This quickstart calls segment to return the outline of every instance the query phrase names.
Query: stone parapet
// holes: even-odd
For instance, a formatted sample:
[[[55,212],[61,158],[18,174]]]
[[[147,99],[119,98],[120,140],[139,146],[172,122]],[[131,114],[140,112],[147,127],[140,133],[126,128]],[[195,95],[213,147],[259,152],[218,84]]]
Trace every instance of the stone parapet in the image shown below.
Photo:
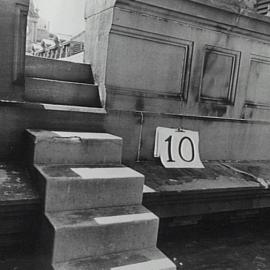
[[[270,108],[270,99],[266,93],[268,89],[266,79],[269,69],[270,18],[259,15],[249,8],[254,4],[251,0],[246,3],[242,1],[170,0],[172,1],[152,0],[133,1],[129,0],[109,1],[92,1],[88,0],[86,11],[86,62],[91,62],[96,80],[99,84],[103,103],[107,103],[107,108],[140,111],[147,111],[180,114],[178,113],[241,119],[255,119],[264,120],[269,118],[269,113],[265,107]],[[256,70],[260,70],[260,75],[256,77]]]
[[[23,75],[24,65],[25,46],[26,34],[27,15],[29,6],[29,0],[2,0],[0,3],[0,16],[1,20],[0,29],[0,57],[1,61],[0,84],[0,94],[1,98],[13,96],[16,94],[14,92],[15,88],[13,82],[21,79]]]

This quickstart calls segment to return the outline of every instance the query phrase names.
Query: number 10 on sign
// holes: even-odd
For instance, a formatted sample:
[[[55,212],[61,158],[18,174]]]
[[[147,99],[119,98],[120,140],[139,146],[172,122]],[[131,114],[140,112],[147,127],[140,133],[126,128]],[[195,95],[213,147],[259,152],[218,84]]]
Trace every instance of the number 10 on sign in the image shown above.
[[[178,154],[182,161],[190,163],[193,162],[195,157],[195,152],[194,142],[188,137],[183,137],[180,141],[178,147]],[[171,135],[164,141],[167,142],[168,142],[168,161],[166,162],[176,162],[172,157],[172,142],[173,136]]]
[[[155,148],[155,156],[159,156],[164,167],[169,168],[204,168],[199,155],[199,133],[194,131],[184,130],[180,132],[174,129],[163,128],[158,128],[157,130]]]

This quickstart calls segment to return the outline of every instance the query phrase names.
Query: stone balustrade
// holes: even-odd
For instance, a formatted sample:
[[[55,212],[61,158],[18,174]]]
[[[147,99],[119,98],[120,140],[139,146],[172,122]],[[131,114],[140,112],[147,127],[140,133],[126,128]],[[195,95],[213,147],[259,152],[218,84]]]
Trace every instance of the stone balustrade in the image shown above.
[[[72,41],[66,41],[57,45],[57,44],[51,46],[47,48],[44,48],[34,53],[35,56],[43,57],[53,59],[66,58],[78,53],[82,52],[84,49],[84,45],[82,42]]]

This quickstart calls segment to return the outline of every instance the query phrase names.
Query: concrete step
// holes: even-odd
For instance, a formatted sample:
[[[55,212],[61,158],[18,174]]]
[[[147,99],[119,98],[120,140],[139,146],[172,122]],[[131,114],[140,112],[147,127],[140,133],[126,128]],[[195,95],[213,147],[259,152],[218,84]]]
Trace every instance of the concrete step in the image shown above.
[[[147,249],[156,246],[158,230],[158,218],[152,213],[142,206],[130,206],[126,207],[115,207],[92,209],[77,211],[47,213],[46,215],[51,227],[54,237],[52,260],[52,264],[77,259],[88,257],[93,257],[97,258],[103,255],[131,250]]]
[[[48,79],[74,82],[85,83],[93,84],[94,82],[91,67],[90,65],[57,60],[53,59],[48,59],[39,57],[31,56],[26,56],[25,63],[25,77],[34,77]]]
[[[122,138],[105,133],[70,132],[49,131],[43,130],[27,130],[28,155],[29,161],[35,164],[44,164],[48,165],[53,164],[74,164],[86,165],[109,164],[121,164],[122,148]]]
[[[144,179],[143,175],[127,167],[109,167],[103,166],[98,168],[77,166],[61,165],[56,166],[54,165],[48,166],[36,165],[35,168],[36,168],[39,185],[45,202],[45,211],[61,211],[116,206],[132,205],[141,204],[143,191]]]
[[[101,257],[95,260],[91,258],[87,258],[79,260],[71,261],[54,265],[53,269],[56,270],[176,270],[176,267],[162,252],[155,248],[151,249],[147,249],[135,251],[113,254],[106,256]]]
[[[61,81],[29,77],[25,77],[25,99],[32,102],[36,102],[53,104],[70,105],[92,107],[101,107],[98,88],[96,85],[80,83],[70,82]]]

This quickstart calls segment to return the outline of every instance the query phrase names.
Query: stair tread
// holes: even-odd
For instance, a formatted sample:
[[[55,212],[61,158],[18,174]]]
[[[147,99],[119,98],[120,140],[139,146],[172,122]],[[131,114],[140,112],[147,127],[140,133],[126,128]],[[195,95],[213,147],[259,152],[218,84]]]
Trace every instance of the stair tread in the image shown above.
[[[123,140],[120,137],[106,133],[102,133],[84,132],[77,132],[57,131],[41,130],[27,129],[27,132],[33,136],[38,140],[48,140],[58,138],[69,139],[74,140],[72,139],[76,138],[80,140]]]
[[[83,63],[77,63],[44,58],[32,56],[26,56],[25,61],[25,76],[32,77],[36,77],[48,79],[54,79],[58,80],[79,82],[86,83],[93,83],[94,81],[92,72],[91,65]]]
[[[78,164],[82,165],[105,164],[121,164],[122,156],[122,145],[123,143],[122,138],[106,133],[78,132],[56,131],[27,129],[27,137],[29,145],[28,154],[29,162],[36,164],[42,164],[46,165],[53,164]]]
[[[80,82],[68,81],[54,79],[50,79],[46,78],[36,77],[26,76],[25,79],[25,81],[31,82],[32,80],[35,81],[46,82],[50,82],[62,84],[68,84],[84,86],[89,86],[98,87],[98,85],[91,83]]]
[[[110,166],[104,165],[104,166],[62,165],[34,165],[37,172],[37,184],[39,184],[40,191],[43,196],[45,204],[45,210],[51,212],[58,211],[73,210],[113,206],[134,205],[141,204],[144,181],[144,176],[130,168],[120,165]]]
[[[34,102],[42,102],[54,104],[72,105],[90,107],[101,107],[98,86],[93,84],[87,83],[79,83],[71,81],[64,81],[52,79],[37,78],[31,77],[25,77],[25,89],[24,96],[25,94],[25,99]]]
[[[27,62],[28,65],[30,61],[32,61],[36,60],[37,62],[44,63],[54,63],[59,65],[64,66],[67,64],[73,65],[76,66],[86,66],[90,67],[92,65],[85,63],[80,63],[69,61],[62,61],[58,59],[47,58],[36,56],[28,55],[26,56]]]
[[[117,270],[175,270],[176,266],[160,251],[156,248],[147,249],[134,251],[124,252],[116,254],[111,254],[106,256],[102,256],[97,259],[87,258],[56,264],[54,266],[54,270]]]
[[[122,166],[105,166],[107,165],[97,167],[96,165],[91,166],[75,165],[35,165],[35,167],[46,179],[50,180],[61,180],[65,181],[72,180],[80,180],[103,179],[112,179],[141,178],[145,178],[142,174],[128,167]]]
[[[120,224],[137,222],[149,220],[156,220],[159,218],[141,205],[137,205],[133,206],[109,207],[103,208],[99,208],[83,210],[68,211],[58,212],[50,212],[46,214],[47,217],[56,230],[63,228],[82,227],[99,226],[103,226],[122,223]]]
[[[133,250],[152,248],[156,246],[159,218],[140,205],[126,207],[113,207],[90,209],[77,211],[55,212],[47,212],[46,216],[50,226],[50,232],[54,235],[52,263],[56,263],[65,262],[70,260],[88,257],[97,258],[103,255]]]

